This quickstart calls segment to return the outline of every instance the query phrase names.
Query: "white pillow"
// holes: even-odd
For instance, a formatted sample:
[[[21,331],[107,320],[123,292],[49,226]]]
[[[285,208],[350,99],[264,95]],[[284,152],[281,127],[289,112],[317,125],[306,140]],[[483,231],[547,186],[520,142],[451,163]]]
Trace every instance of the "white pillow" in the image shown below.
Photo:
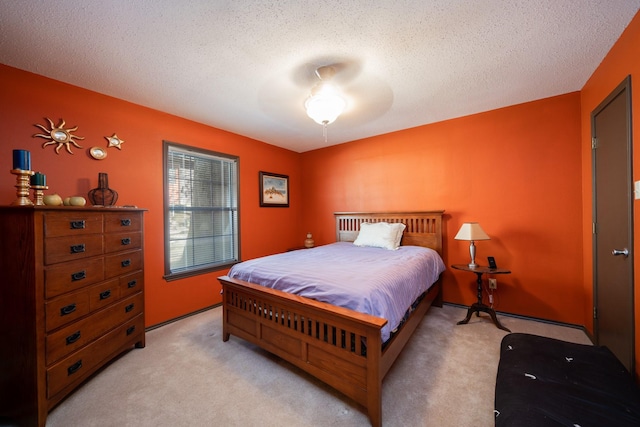
[[[406,227],[403,223],[398,223],[376,222],[378,223],[362,223],[360,226],[360,231],[354,243],[357,246],[363,246],[378,247],[390,250],[395,250],[399,247],[403,232]]]

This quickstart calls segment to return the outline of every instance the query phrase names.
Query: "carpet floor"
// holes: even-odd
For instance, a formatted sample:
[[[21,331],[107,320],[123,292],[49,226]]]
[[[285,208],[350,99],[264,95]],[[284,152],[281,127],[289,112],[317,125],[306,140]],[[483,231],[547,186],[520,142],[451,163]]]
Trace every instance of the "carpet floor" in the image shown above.
[[[230,426],[368,426],[368,418],[359,405],[288,363],[234,336],[226,343],[222,341],[221,306],[149,331],[146,336],[146,348],[130,350],[92,378],[56,407],[48,416],[46,427],[91,426],[99,427]],[[383,426],[469,426],[478,427],[494,425],[493,403],[500,342],[507,333],[495,327],[487,315],[473,316],[468,325],[455,325],[466,316],[466,308],[446,305],[442,308],[433,307],[427,314],[383,382]],[[580,329],[499,315],[500,322],[514,332],[530,333],[590,345],[588,336]]]

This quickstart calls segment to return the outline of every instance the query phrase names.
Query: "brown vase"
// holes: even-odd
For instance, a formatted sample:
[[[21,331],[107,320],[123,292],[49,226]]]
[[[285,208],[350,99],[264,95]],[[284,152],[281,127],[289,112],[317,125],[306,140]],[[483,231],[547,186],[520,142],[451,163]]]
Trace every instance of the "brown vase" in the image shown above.
[[[108,173],[99,173],[99,182],[98,187],[89,191],[88,195],[89,199],[93,205],[97,205],[110,206],[115,204],[117,200],[118,196],[117,192],[113,190],[108,187]]]

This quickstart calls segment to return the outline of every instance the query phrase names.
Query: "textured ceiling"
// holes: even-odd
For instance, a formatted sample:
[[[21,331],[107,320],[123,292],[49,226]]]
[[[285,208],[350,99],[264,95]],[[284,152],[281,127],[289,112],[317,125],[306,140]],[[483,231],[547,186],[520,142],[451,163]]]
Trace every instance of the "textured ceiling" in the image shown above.
[[[337,1],[87,0],[24,1],[0,0],[0,62],[9,65],[299,152],[579,90],[640,8],[640,0],[368,0]],[[328,127],[328,141],[324,140],[321,127],[306,116],[303,104],[316,80],[314,69],[331,63],[338,69],[334,80],[349,101],[346,112]]]

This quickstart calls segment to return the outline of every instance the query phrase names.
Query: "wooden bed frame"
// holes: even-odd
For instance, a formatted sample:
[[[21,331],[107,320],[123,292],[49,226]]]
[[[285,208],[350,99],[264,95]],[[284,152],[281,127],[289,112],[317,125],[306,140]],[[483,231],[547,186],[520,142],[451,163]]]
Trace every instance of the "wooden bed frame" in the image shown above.
[[[284,359],[344,394],[365,407],[372,426],[379,427],[382,423],[382,381],[394,362],[431,305],[442,306],[441,278],[433,285],[402,327],[383,348],[381,340],[381,328],[387,323],[386,319],[369,315],[224,276],[217,279],[222,283],[223,299],[223,341],[228,341],[231,333]],[[406,226],[401,244],[431,247],[442,255],[442,211],[424,212],[376,213],[335,213],[336,225],[336,237],[338,241],[355,241],[362,222],[403,222]]]

